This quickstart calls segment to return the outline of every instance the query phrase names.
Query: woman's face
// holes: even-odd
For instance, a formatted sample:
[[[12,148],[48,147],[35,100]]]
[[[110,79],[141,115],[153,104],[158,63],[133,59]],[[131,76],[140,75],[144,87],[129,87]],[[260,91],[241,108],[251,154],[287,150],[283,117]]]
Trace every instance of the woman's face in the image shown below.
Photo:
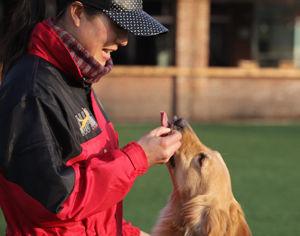
[[[103,66],[111,57],[110,53],[117,50],[119,46],[126,46],[128,42],[128,32],[117,25],[107,16],[103,13],[101,13],[91,16],[87,14],[81,4],[81,3],[76,2],[70,6],[70,12],[67,12],[71,18],[63,23],[65,27],[69,27],[67,29],[99,63]]]

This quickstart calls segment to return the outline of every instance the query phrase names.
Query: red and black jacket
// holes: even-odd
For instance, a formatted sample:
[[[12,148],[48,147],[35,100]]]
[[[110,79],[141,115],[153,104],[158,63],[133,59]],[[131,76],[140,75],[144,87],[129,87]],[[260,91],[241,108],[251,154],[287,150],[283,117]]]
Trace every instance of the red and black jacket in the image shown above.
[[[90,86],[86,85],[79,79],[80,75],[67,50],[60,41],[54,31],[41,23],[33,33],[33,40],[41,40],[46,44],[55,46],[51,47],[51,53],[42,47],[38,49],[34,47],[30,48],[28,54],[22,57],[6,75],[0,91],[0,204],[7,222],[7,235],[62,235],[66,236],[99,235],[139,235],[139,230],[122,220],[122,201],[130,189],[137,176],[141,175],[147,171],[148,165],[144,150],[134,141],[120,150],[117,135],[111,123],[105,115]]]

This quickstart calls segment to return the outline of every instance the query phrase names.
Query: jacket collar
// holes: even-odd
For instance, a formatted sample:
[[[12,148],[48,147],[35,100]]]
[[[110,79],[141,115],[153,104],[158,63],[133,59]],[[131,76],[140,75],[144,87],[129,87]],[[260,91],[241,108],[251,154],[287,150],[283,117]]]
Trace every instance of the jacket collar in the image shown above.
[[[113,64],[111,59],[103,66],[93,58],[71,34],[54,24],[53,20],[49,19],[36,25],[31,35],[30,42],[28,48],[29,53],[40,57],[49,62],[62,71],[67,76],[90,84],[96,82],[111,70]]]
[[[74,61],[71,56],[69,50],[65,46],[60,38],[53,28],[46,22],[48,21],[44,21],[37,24],[33,30],[31,36],[28,47],[28,53],[35,55],[42,58],[50,63],[56,67],[69,77],[79,79],[83,77],[83,76],[79,68]]]

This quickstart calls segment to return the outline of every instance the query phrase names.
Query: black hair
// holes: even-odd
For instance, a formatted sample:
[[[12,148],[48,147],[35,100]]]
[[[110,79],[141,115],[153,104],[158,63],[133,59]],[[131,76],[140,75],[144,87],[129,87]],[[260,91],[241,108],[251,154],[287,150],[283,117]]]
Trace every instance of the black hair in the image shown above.
[[[3,16],[2,21],[3,23],[0,36],[0,64],[2,64],[2,76],[9,70],[16,60],[22,56],[26,52],[30,35],[35,25],[40,22],[49,17],[55,16],[59,13],[63,12],[71,1],[67,0],[10,0],[5,3],[3,7]]]

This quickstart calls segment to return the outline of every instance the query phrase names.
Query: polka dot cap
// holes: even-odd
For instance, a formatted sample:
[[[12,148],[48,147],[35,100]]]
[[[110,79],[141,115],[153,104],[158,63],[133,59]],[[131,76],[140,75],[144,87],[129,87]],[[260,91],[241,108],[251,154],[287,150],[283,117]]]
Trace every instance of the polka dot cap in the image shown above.
[[[117,11],[123,11],[142,10],[143,8],[143,1],[141,0],[113,0],[111,3],[111,9]]]
[[[151,36],[156,35],[167,32],[169,30],[165,27],[155,19],[145,12],[143,10],[143,4],[142,0],[112,0],[109,8],[101,10],[108,16],[117,24],[121,27],[127,30],[133,34],[139,36]]]

